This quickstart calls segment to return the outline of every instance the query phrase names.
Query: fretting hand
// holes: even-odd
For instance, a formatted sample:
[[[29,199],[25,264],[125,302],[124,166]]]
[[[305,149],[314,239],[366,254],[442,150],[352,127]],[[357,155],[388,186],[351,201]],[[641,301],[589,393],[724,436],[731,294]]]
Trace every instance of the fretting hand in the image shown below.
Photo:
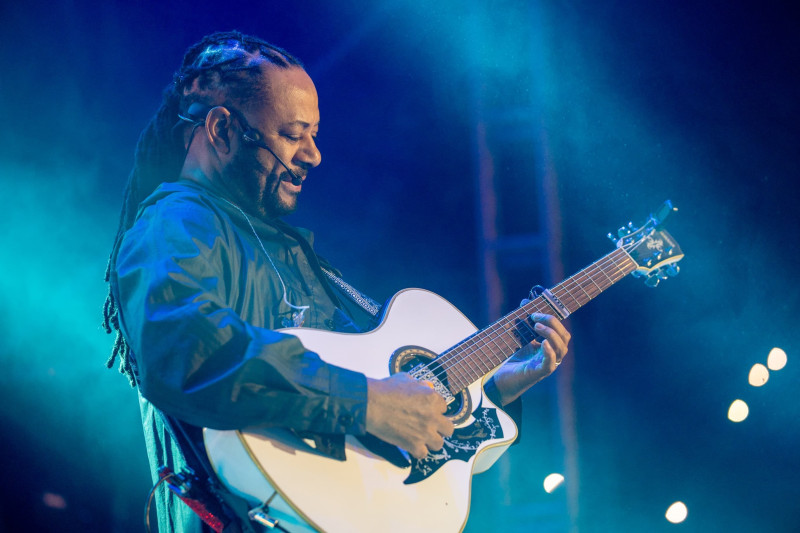
[[[506,405],[518,397],[533,385],[553,373],[568,351],[568,346],[571,336],[558,319],[551,315],[535,313],[530,318],[537,336],[543,341],[534,341],[522,348],[507,361],[496,373],[493,378],[502,399],[502,404]]]

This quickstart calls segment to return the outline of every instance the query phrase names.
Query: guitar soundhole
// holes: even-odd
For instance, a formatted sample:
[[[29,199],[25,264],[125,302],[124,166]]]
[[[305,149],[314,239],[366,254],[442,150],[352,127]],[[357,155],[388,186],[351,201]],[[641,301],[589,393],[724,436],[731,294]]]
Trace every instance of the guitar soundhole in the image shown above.
[[[435,361],[437,355],[429,350],[416,346],[407,346],[397,349],[392,355],[388,364],[391,375],[400,372],[410,372],[421,365],[427,365],[428,369],[433,373],[447,390],[443,392],[453,395],[453,399],[448,405],[446,416],[456,425],[467,419],[472,411],[471,398],[466,389],[456,393],[450,391],[446,373]]]

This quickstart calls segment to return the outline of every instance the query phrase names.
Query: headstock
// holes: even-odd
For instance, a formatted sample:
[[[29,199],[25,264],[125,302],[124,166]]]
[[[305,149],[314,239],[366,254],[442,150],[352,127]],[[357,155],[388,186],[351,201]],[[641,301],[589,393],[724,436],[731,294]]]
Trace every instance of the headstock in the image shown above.
[[[645,222],[637,229],[632,222],[620,228],[616,238],[609,232],[608,237],[615,243],[617,247],[625,250],[637,264],[637,268],[632,274],[637,277],[644,277],[646,286],[655,287],[662,280],[677,275],[679,271],[677,263],[683,258],[683,254],[677,242],[662,226],[664,221],[668,215],[676,210],[668,199],[655,214],[651,214]]]

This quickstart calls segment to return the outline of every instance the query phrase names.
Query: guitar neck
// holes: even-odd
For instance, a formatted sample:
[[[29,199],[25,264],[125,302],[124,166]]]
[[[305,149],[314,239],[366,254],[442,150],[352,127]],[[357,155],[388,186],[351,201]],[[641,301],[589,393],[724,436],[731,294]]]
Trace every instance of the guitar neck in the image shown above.
[[[544,297],[539,296],[469,337],[440,355],[435,361],[446,373],[450,390],[455,394],[486,375],[508,359],[522,347],[534,340],[537,336],[529,319],[530,315],[536,313],[555,314],[553,309]],[[550,292],[572,313],[593,299],[637,268],[637,264],[624,249],[618,248],[554,287]]]

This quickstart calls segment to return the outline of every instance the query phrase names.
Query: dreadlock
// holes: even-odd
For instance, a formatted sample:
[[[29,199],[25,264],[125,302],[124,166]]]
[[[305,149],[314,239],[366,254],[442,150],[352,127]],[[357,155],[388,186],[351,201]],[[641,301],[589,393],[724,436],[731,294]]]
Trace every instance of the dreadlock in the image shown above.
[[[135,221],[139,204],[145,199],[163,182],[172,182],[178,179],[186,154],[183,122],[179,120],[178,114],[185,114],[192,103],[198,102],[213,106],[229,101],[245,106],[265,98],[260,80],[262,66],[267,63],[283,68],[304,67],[299,60],[284,50],[258,38],[233,31],[215,33],[205,37],[186,51],[180,68],[164,91],[162,104],[140,135],[136,146],[134,164],[128,178],[117,231],[105,273],[105,279],[109,287],[103,310],[103,326],[107,334],[116,333],[114,346],[105,366],[111,369],[119,356],[119,371],[128,377],[131,386],[135,386],[136,373],[130,347],[121,332],[119,320],[119,306],[114,295],[112,275],[123,236]]]

